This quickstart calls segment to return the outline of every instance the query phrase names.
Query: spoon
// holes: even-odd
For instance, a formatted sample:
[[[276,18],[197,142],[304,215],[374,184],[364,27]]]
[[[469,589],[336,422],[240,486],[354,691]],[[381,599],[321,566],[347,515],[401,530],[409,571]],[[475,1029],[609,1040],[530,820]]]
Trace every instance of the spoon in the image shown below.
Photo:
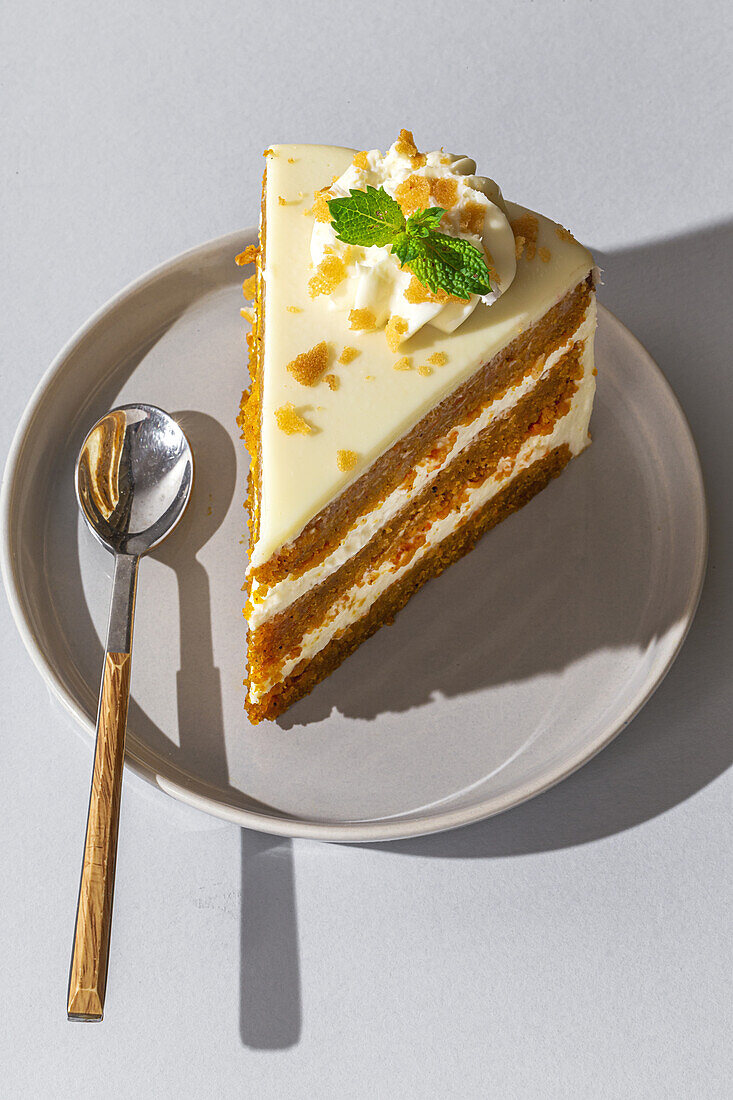
[[[183,430],[169,415],[152,405],[125,405],[109,412],[92,427],[81,449],[75,470],[76,496],[91,533],[115,556],[113,587],[97,720],[95,754],[67,1001],[68,1019],[102,1020],[106,986],[125,737],[130,684],[132,637],[139,558],[159,544],[177,524],[189,500],[193,477],[193,457]]]

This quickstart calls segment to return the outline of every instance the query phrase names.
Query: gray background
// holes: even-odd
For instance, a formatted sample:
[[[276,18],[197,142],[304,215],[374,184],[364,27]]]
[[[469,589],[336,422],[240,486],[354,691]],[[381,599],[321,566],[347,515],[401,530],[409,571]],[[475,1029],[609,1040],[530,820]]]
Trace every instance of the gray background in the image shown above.
[[[615,744],[561,786],[502,817],[451,834],[385,846],[351,848],[279,840],[242,832],[176,804],[132,777],[125,783],[107,1019],[95,1028],[65,1022],[65,992],[92,750],[52,705],[0,601],[2,718],[0,792],[1,1092],[12,1097],[591,1097],[719,1097],[730,1087],[730,951],[725,926],[730,899],[730,731],[732,707],[731,452],[731,65],[727,4],[550,3],[148,3],[14,3],[3,13],[2,108],[2,457],[37,379],[73,330],[127,281],[187,247],[256,220],[262,148],[277,140],[387,147],[402,125],[413,129],[420,147],[466,151],[516,199],[568,225],[593,248],[606,272],[601,298],[651,350],[681,399],[700,449],[711,508],[711,558],[700,610],[682,654],[659,692]]]

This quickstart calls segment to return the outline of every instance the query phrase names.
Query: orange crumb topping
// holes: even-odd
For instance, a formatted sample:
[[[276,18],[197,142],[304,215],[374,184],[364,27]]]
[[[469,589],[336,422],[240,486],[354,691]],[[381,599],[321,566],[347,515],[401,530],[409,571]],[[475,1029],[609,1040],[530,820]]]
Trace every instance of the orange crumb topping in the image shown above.
[[[370,374],[364,376],[364,380],[368,382],[372,381],[374,380],[374,376]]]
[[[286,307],[288,312],[296,314],[304,311],[301,308],[296,306],[291,305]]]
[[[404,356],[396,361],[393,365],[393,369],[399,371],[408,371],[412,369],[410,357]]]
[[[536,251],[541,261],[545,263],[549,262],[551,258],[551,253],[549,249],[545,247],[541,247]]]
[[[480,203],[474,202],[468,202],[460,214],[459,224],[461,232],[466,232],[476,236],[481,236],[483,232],[485,213],[485,208]]]
[[[559,239],[569,242],[575,240],[571,232],[559,224],[555,226],[555,232]]]
[[[291,157],[288,157],[287,160],[288,163],[293,164],[295,163],[295,158]]]
[[[332,293],[336,286],[346,278],[346,270],[343,260],[338,256],[328,253],[319,264],[314,275],[308,282],[310,298],[314,298],[319,295]]]
[[[434,301],[435,297],[430,290],[413,275],[407,287],[404,292],[404,296],[407,301],[412,304],[417,304]]]
[[[410,156],[418,155],[418,150],[415,144],[412,132],[403,127],[395,144],[395,148],[398,153]]]
[[[250,307],[246,307],[240,310],[240,314],[253,325],[255,324],[256,317],[254,309]]]
[[[360,353],[358,349],[350,346],[345,346],[338,359],[338,362],[342,364],[347,364],[354,360]]]
[[[370,332],[376,330],[376,318],[373,312],[368,309],[352,309],[349,313],[349,319],[351,330]]]
[[[440,287],[437,293],[434,293],[413,275],[409,284],[404,292],[404,296],[407,301],[412,304],[419,304],[428,302],[439,303],[443,303],[451,301],[466,301],[448,293]]]
[[[258,254],[258,249],[256,245],[251,244],[246,247],[244,251],[235,257],[235,263],[239,266],[243,266],[255,262]]]
[[[517,259],[521,256],[523,247],[526,249],[526,257],[529,262],[535,258],[538,229],[538,221],[535,215],[527,210],[522,216],[510,224],[515,237],[515,249],[517,249]],[[522,238],[521,246],[517,238]]]
[[[324,376],[324,380],[328,385],[331,390],[334,391],[338,389],[340,384],[339,378],[335,375],[330,373]]]
[[[349,471],[355,467],[358,461],[358,453],[347,449],[339,449],[337,452],[337,464],[340,471],[345,472]]]
[[[244,297],[250,299],[254,299],[256,292],[256,285],[257,279],[255,273],[244,281],[242,288]]]
[[[367,151],[361,151],[356,153],[352,161],[353,165],[359,168],[364,169],[368,168]]]
[[[442,207],[448,209],[456,205],[458,197],[458,185],[456,180],[451,178],[440,178],[440,177],[431,181],[431,193],[434,200],[437,205]]]
[[[408,215],[419,209],[426,209],[430,206],[431,189],[430,182],[425,176],[410,175],[395,189],[395,197],[405,215]]]
[[[419,152],[414,141],[413,135],[411,131],[402,128],[395,144],[396,151],[401,154],[411,157],[412,167],[417,168],[424,166],[427,160],[426,155]]]
[[[294,360],[287,364],[287,369],[299,383],[305,386],[311,386],[316,383],[328,365],[329,352],[327,343],[322,341],[311,349],[298,355]]]
[[[287,206],[287,202],[285,198],[284,197],[279,195],[278,198],[278,204],[281,206]]]
[[[263,152],[263,157],[267,157],[269,155],[276,156],[272,148],[268,147]]]
[[[408,327],[407,320],[395,314],[390,317],[385,329],[385,335],[388,346],[392,352],[396,352]]]
[[[320,190],[314,193],[314,202],[313,207],[303,213],[313,216],[317,222],[329,222],[332,218],[327,204],[330,193],[327,187]]]
[[[428,362],[436,366],[444,366],[448,361],[448,355],[444,352],[435,352],[428,357]]]
[[[293,404],[288,402],[275,411],[275,416],[278,428],[286,434],[290,435],[295,434],[311,434],[312,430],[311,426],[304,420],[296,410]]]
[[[418,373],[423,376],[427,376],[433,373],[432,367],[426,364],[421,364],[418,368]]]

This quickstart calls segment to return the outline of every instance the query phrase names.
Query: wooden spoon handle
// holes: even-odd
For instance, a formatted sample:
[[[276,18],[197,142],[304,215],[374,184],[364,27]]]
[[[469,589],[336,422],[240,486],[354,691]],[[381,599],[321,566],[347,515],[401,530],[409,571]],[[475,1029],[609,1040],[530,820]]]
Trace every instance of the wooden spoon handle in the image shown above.
[[[109,634],[111,640],[120,634],[120,623],[114,621],[116,612],[125,613],[128,623],[126,652],[106,652],[99,703],[95,754],[68,992],[67,1008],[69,1019],[101,1020],[103,1015],[112,914],[121,789],[124,764],[125,735],[129,698],[131,663],[130,647],[137,567],[136,559],[131,570],[118,560],[116,571]]]

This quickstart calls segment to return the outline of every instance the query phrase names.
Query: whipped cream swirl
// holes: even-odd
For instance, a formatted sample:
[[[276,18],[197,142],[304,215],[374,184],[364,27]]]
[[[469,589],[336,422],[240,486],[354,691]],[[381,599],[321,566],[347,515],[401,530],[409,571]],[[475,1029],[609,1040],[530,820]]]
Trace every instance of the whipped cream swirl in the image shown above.
[[[411,213],[418,198],[420,207],[441,206],[447,209],[441,223],[441,231],[469,240],[485,252],[491,275],[491,293],[480,297],[473,294],[466,302],[434,295],[417,287],[415,278],[390,252],[389,247],[347,245],[337,239],[331,221],[315,221],[311,244],[311,257],[315,268],[334,256],[342,261],[347,275],[330,290],[329,301],[331,308],[343,310],[369,310],[374,316],[376,327],[382,328],[394,314],[405,321],[400,338],[407,339],[428,323],[445,334],[455,331],[471,314],[480,302],[489,307],[510,286],[516,271],[515,244],[499,187],[490,179],[475,175],[476,163],[469,158],[436,151],[422,155],[406,150],[404,140],[397,140],[385,156],[377,149],[361,155],[327,190],[326,198],[347,197],[352,189],[365,190],[368,185],[385,190],[401,204],[406,214]]]

